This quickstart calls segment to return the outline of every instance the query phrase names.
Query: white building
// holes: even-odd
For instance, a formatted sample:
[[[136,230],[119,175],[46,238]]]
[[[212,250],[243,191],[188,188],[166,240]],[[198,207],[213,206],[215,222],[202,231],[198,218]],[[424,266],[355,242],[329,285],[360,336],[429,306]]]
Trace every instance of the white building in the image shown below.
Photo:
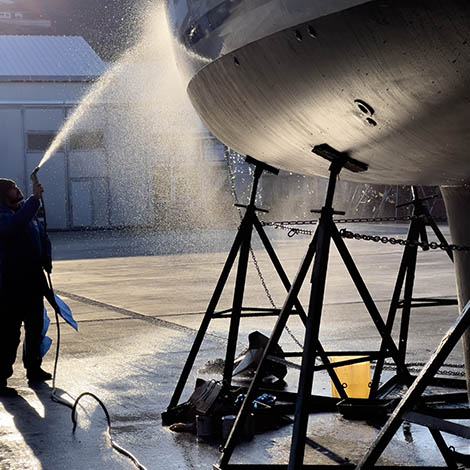
[[[27,194],[30,190],[29,176],[38,163],[68,116],[94,82],[105,71],[106,66],[85,41],[79,37],[20,36],[0,36],[0,49],[2,57],[0,64],[0,176],[14,179]],[[90,180],[84,176],[71,157],[69,149],[62,149],[39,175],[48,191],[53,197],[47,197],[49,225],[53,228],[68,228],[77,224],[76,218],[81,216],[73,211],[73,192],[77,193],[76,185],[82,185]],[[103,179],[101,185],[107,182]]]
[[[15,180],[26,194],[30,192],[30,175],[40,161],[65,122],[74,121],[74,111],[84,99],[88,105],[77,108],[84,111],[52,157],[40,170],[39,178],[45,189],[45,198],[49,227],[55,229],[71,229],[87,227],[164,226],[165,211],[176,213],[183,208],[193,207],[194,214],[207,203],[196,199],[206,191],[210,193],[216,188],[223,191],[226,175],[223,165],[223,151],[188,109],[188,124],[181,124],[181,109],[185,106],[172,97],[163,104],[155,91],[155,66],[124,64],[108,67],[81,37],[0,36],[0,123],[0,176]],[[210,168],[220,167],[216,178],[200,165],[201,154]],[[151,109],[162,108],[166,112],[153,115]],[[187,178],[182,182],[182,168],[186,168]],[[141,87],[149,88],[149,93],[139,91]],[[213,193],[216,200],[221,194]],[[95,83],[102,76],[101,82]]]

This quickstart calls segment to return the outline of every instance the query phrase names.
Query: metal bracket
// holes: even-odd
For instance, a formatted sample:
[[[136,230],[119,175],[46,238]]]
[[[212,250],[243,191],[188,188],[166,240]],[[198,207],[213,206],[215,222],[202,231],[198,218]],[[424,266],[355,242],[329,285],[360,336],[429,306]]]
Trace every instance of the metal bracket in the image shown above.
[[[368,170],[368,165],[358,160],[354,159],[349,156],[347,152],[341,152],[335,149],[326,143],[315,146],[312,150],[312,152],[331,162],[332,162],[332,166],[338,163],[343,167],[348,170],[352,172],[363,172]]]

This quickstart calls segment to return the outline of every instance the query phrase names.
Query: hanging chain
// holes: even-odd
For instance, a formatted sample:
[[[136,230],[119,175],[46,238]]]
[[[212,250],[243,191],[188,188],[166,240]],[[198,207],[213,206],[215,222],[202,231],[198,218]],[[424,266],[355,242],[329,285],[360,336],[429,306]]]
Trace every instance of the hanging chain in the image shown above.
[[[288,236],[292,237],[298,234],[305,235],[314,235],[312,230],[295,228],[295,226],[312,225],[318,224],[319,220],[317,219],[312,220],[299,220],[267,222],[262,222],[262,226],[271,226],[275,228],[288,231]],[[385,217],[363,218],[352,218],[334,219],[334,222],[342,224],[349,223],[378,223],[387,222],[408,221],[413,220],[414,216],[406,216],[404,217]],[[433,221],[447,221],[446,217],[434,217]]]
[[[250,247],[250,251],[252,258],[254,264],[261,282],[262,286],[271,305],[274,309],[278,309],[269,290],[267,286],[263,275],[252,247]],[[299,340],[295,336],[289,327],[286,324],[285,329],[292,339],[297,345],[301,349],[303,349],[303,346]]]
[[[426,249],[436,250],[438,249],[442,250],[461,251],[470,251],[470,246],[462,246],[444,243],[440,243],[434,242],[426,243],[414,240],[400,239],[392,237],[382,236],[374,235],[376,236],[351,232],[345,229],[341,229],[339,233],[343,238],[359,240],[378,242],[385,244],[390,244],[394,245],[397,244],[401,246],[420,247]]]
[[[342,223],[362,223],[369,222],[367,223],[380,222],[403,221],[407,221],[411,219],[410,215],[405,217],[398,218],[394,217],[387,217],[365,218],[353,218],[335,219],[335,222]],[[314,219],[310,220],[300,220],[282,221],[266,222],[262,222],[264,226],[289,225],[313,225],[318,223],[318,219]]]
[[[259,278],[262,286],[269,301],[272,307],[277,310],[278,308],[275,303],[272,295],[267,285],[260,267],[253,248],[250,243],[250,254]],[[236,191],[235,182],[235,177],[232,170],[229,158],[230,158],[230,151],[226,146],[226,154],[225,154],[227,165],[230,182],[232,196],[236,204],[239,204],[238,196]],[[297,345],[303,351],[303,345],[296,337],[286,323],[285,329],[291,338]],[[240,219],[241,221],[243,218],[241,211],[239,207],[237,207]]]
[[[465,377],[466,375],[464,368],[464,364],[442,364],[441,368],[458,369],[460,370],[443,370],[439,369],[437,374],[439,375],[455,377]],[[420,373],[422,369],[427,363],[421,362],[408,362],[405,364],[409,372],[416,373]],[[384,370],[392,370],[392,371],[396,369],[396,365],[392,363],[386,362],[383,367]]]
[[[464,246],[452,244],[432,242],[428,243],[392,237],[364,234],[353,232],[343,228],[339,232],[343,238],[367,241],[371,241],[377,243],[415,247],[420,247],[427,250],[460,251],[470,251],[470,246]],[[264,224],[275,228],[288,231],[288,236],[292,237],[298,234],[305,235],[313,235],[313,230],[301,229],[287,225],[287,222],[271,222],[273,223]],[[302,221],[297,225],[305,225],[315,223],[317,223],[316,219],[315,221]],[[345,223],[344,220],[338,219],[340,220],[334,220],[335,223]],[[361,219],[346,219],[350,221],[353,220],[359,221]]]
[[[362,218],[345,218],[341,219],[335,218],[333,222],[337,223],[376,223],[387,222],[404,221],[408,221],[412,220],[415,216],[406,216],[402,217],[384,217]],[[313,219],[311,220],[304,220],[282,221],[262,222],[263,226],[294,225],[314,225],[318,223],[319,219]],[[443,222],[448,220],[446,217],[433,217],[433,221],[439,221]]]

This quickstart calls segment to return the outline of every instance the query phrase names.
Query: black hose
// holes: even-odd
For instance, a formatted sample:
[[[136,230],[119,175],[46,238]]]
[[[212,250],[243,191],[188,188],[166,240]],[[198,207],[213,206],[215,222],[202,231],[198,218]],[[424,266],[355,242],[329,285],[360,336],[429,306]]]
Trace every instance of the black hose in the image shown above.
[[[107,436],[110,441],[112,447],[118,452],[132,460],[132,461],[139,470],[147,470],[138,460],[135,456],[114,442],[111,435],[111,419],[109,413],[104,404],[97,396],[92,393],[88,392],[84,392],[76,399],[74,404],[72,408],[72,412],[73,432],[75,432],[77,425],[76,408],[80,400],[85,396],[89,396],[95,399],[104,411],[107,421]]]
[[[77,406],[82,397],[86,396],[90,396],[97,401],[105,413],[107,421],[107,435],[110,441],[112,448],[123,455],[129,458],[139,470],[148,470],[138,460],[134,455],[114,442],[111,435],[111,418],[103,402],[95,395],[89,392],[85,392],[79,395],[73,404],[57,395],[56,390],[56,378],[60,353],[60,348],[61,336],[59,314],[59,308],[55,300],[55,295],[50,272],[47,272],[47,277],[48,287],[50,291],[53,302],[52,306],[55,312],[57,332],[57,341],[55,358],[53,372],[53,379],[51,396],[51,400],[64,405],[72,409],[73,432],[75,432],[77,424],[76,413]],[[44,201],[42,195],[40,199],[43,212],[43,221],[44,231],[47,236],[47,221]],[[38,166],[31,176],[32,181],[37,181],[37,176]]]

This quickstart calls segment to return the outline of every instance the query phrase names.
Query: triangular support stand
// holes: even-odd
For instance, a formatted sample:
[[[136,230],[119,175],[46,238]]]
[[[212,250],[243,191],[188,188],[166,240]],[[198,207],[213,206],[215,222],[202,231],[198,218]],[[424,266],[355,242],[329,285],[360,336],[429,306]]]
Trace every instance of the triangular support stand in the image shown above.
[[[247,270],[253,230],[256,230],[277,272],[281,281],[287,292],[291,287],[289,280],[272,246],[256,213],[258,211],[267,212],[266,210],[257,208],[255,202],[260,178],[264,170],[277,175],[279,170],[247,155],[246,162],[255,166],[250,199],[248,206],[236,204],[237,207],[244,207],[246,211],[208,306],[197,334],[178,381],[167,409],[162,414],[162,422],[170,424],[167,417],[171,416],[171,412],[178,404],[211,321],[217,318],[225,318],[230,317],[230,323],[223,375],[223,386],[226,391],[230,389],[234,365],[240,321],[241,317],[268,316],[279,316],[279,309],[264,309],[260,308],[252,309],[243,306],[243,301]],[[233,298],[232,309],[216,312],[217,306],[235,262],[237,255],[239,255]],[[301,304],[296,298],[292,302],[296,312],[305,325],[307,321],[307,316]],[[342,388],[341,383],[334,370],[329,369],[330,376],[337,389],[342,391],[342,398],[346,397]],[[326,354],[319,344],[319,354],[324,363],[330,363]]]
[[[450,259],[453,263],[453,253],[446,240],[427,208],[423,203],[428,200],[437,197],[437,194],[419,199],[417,186],[411,186],[412,200],[396,206],[398,208],[412,205],[412,215],[406,241],[386,321],[387,331],[391,333],[396,318],[397,310],[402,309],[399,333],[398,346],[402,361],[405,362],[407,348],[411,309],[421,307],[457,305],[457,299],[423,298],[413,298],[413,293],[419,244],[421,244],[423,251],[429,250],[429,241],[427,231],[427,227],[431,228]],[[398,373],[379,388],[379,382],[384,368],[384,359],[382,355],[377,362],[371,386],[371,397],[380,397],[386,395],[397,383],[404,383]],[[400,298],[403,290],[403,299]],[[386,348],[384,343],[381,348]]]
[[[433,415],[433,410],[426,410],[419,402],[425,390],[456,345],[464,333],[470,327],[470,302],[468,302],[454,325],[443,338],[439,346],[422,370],[413,384],[408,390],[371,446],[366,454],[356,467],[356,470],[367,470],[373,467],[397,431],[404,420],[427,427],[435,441],[447,465],[447,469],[458,469],[457,462],[466,459],[468,465],[469,457],[452,451],[446,444],[441,432],[470,439],[470,427],[459,424]]]
[[[412,377],[403,362],[400,354],[333,220],[334,210],[332,205],[338,176],[343,168],[356,172],[367,170],[367,165],[351,158],[347,154],[339,152],[325,144],[312,149],[315,153],[331,162],[329,181],[325,203],[320,212],[320,221],[283,306],[263,355],[227,441],[222,449],[222,455],[218,464],[214,464],[214,469],[222,470],[238,466],[228,464],[234,450],[246,416],[250,413],[252,403],[260,388],[264,368],[273,347],[277,344],[286,325],[312,263],[311,288],[297,398],[288,470],[297,470],[303,468],[308,418],[310,410],[314,371],[319,369],[315,366],[315,360],[319,355],[319,335],[330,247],[330,242],[333,241],[385,345],[384,354],[393,359],[399,372],[410,386],[412,382]],[[326,365],[326,370],[333,369],[343,362]],[[356,360],[357,363],[373,359],[370,354],[369,357]],[[267,465],[266,468],[275,468],[277,465]],[[287,468],[283,464],[280,468]]]

